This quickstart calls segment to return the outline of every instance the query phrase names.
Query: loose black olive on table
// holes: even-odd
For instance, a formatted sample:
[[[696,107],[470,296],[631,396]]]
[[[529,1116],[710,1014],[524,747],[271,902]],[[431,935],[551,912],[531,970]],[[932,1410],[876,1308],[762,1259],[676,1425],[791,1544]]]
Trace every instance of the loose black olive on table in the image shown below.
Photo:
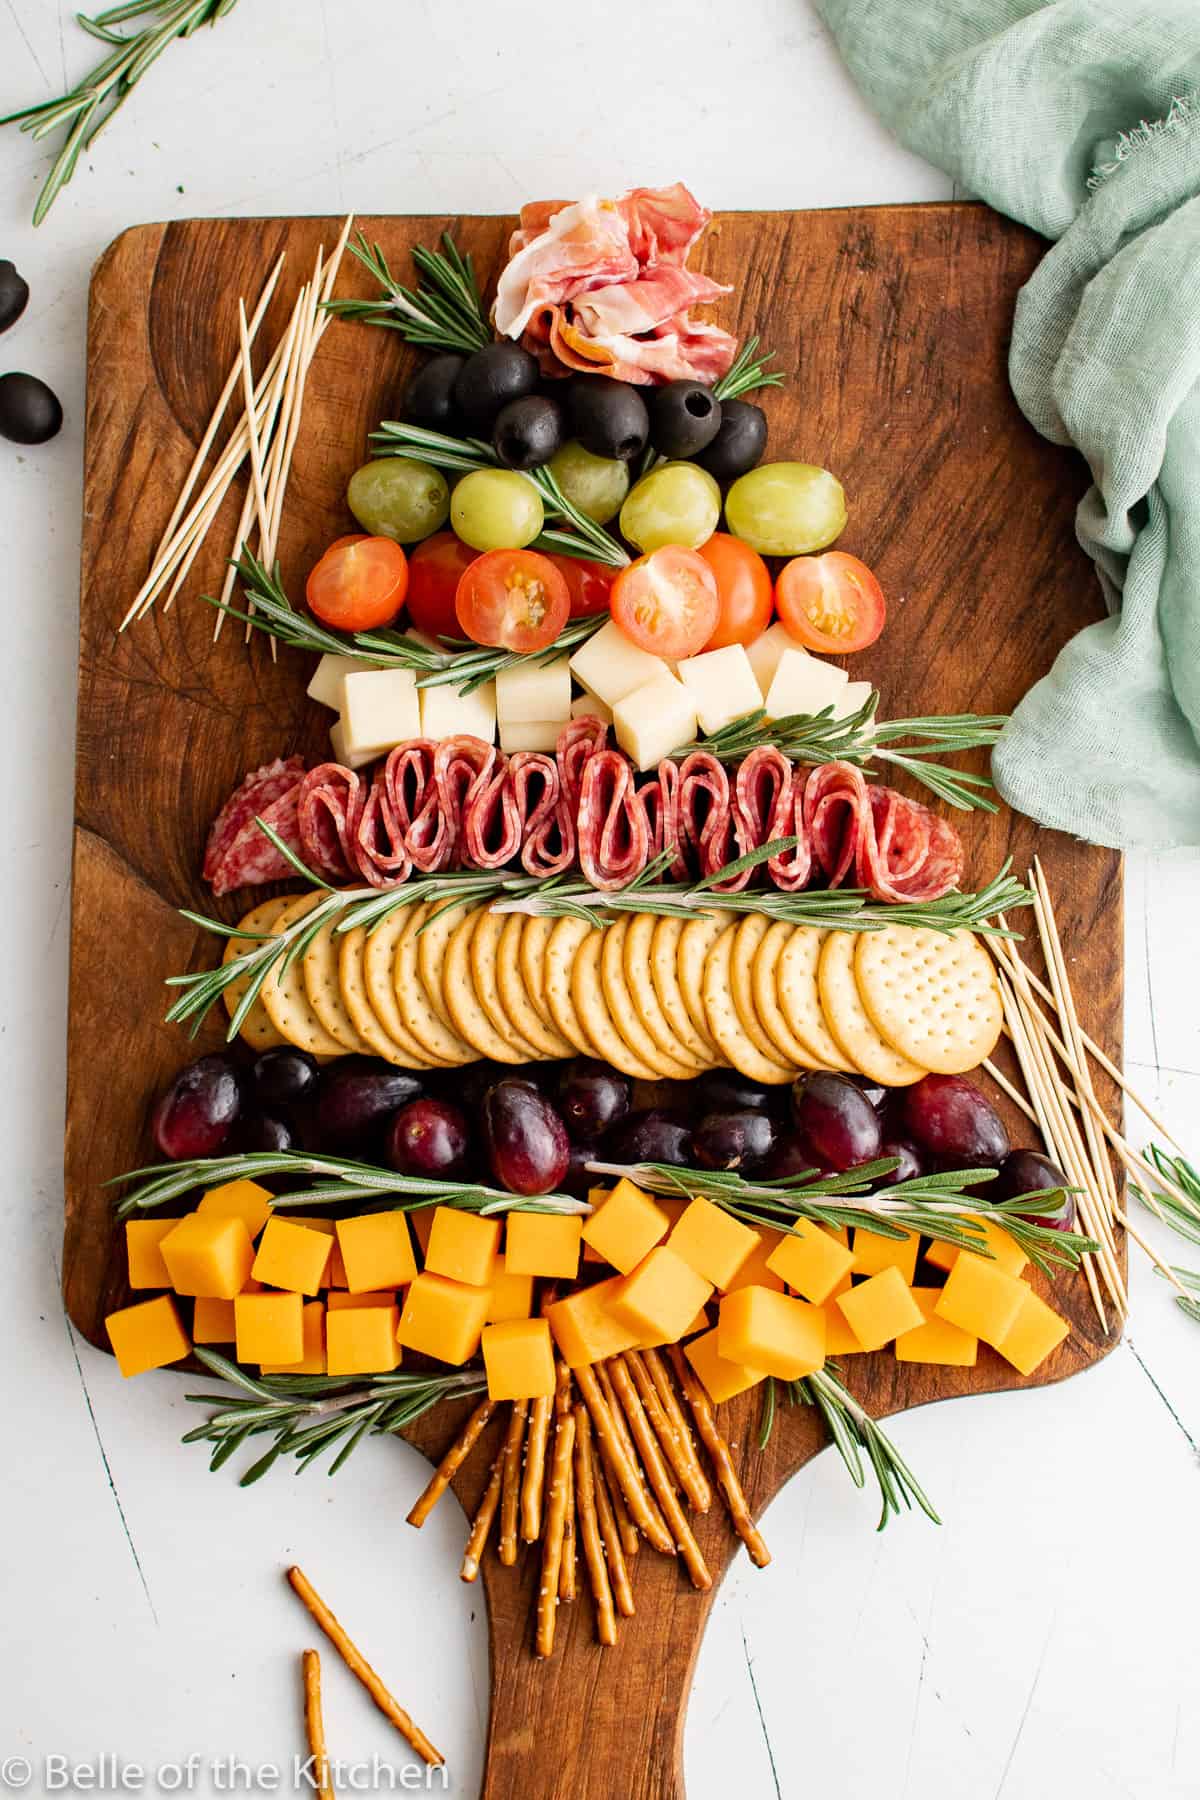
[[[62,406],[52,390],[39,378],[23,372],[11,372],[0,376],[0,434],[14,442],[32,445],[46,442],[57,434],[63,422]]]
[[[501,409],[512,401],[533,393],[538,385],[539,371],[535,357],[519,345],[509,342],[497,342],[474,353],[465,361],[454,383],[455,406],[474,433],[489,435]]]
[[[567,408],[573,434],[584,447],[595,456],[629,461],[641,454],[649,438],[649,416],[645,400],[637,388],[606,376],[579,376],[568,383]]]
[[[651,444],[660,455],[674,459],[695,457],[715,439],[722,421],[722,405],[710,388],[696,381],[680,379],[668,383],[652,392],[648,404]]]
[[[400,401],[400,416],[404,421],[452,435],[459,423],[454,396],[455,383],[466,362],[466,357],[452,353],[445,353],[433,357],[416,371],[405,388]]]
[[[564,440],[564,416],[558,402],[547,396],[529,394],[506,404],[497,416],[493,432],[493,446],[501,462],[510,469],[524,471],[541,466],[550,461]]]
[[[23,313],[29,297],[29,287],[10,260],[0,260],[0,332],[8,330]]]
[[[710,443],[695,457],[696,461],[719,481],[731,481],[748,472],[761,460],[767,444],[767,421],[762,409],[748,402],[732,399],[721,402],[721,420],[719,428]]]

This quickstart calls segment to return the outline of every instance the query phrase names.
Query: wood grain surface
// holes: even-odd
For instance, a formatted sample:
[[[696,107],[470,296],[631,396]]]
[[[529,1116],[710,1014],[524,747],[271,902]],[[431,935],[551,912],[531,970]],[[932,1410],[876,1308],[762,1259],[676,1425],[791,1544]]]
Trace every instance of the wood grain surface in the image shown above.
[[[196,596],[217,591],[243,490],[235,491],[176,605],[118,636],[115,628],[136,591],[236,350],[236,298],[252,300],[281,249],[289,259],[262,336],[273,343],[318,245],[336,239],[337,219],[240,220],[141,226],[122,234],[99,261],[91,289],[65,1174],[64,1294],[72,1321],[93,1344],[107,1349],[103,1316],[126,1298],[121,1244],[102,1181],[154,1158],[147,1123],[151,1100],[186,1060],[221,1041],[221,1024],[207,1024],[195,1045],[163,1021],[165,975],[212,965],[217,943],[179,919],[179,906],[215,910],[198,874],[207,823],[245,770],[282,753],[325,754],[328,716],[304,698],[310,660],[227,630],[214,647],[211,611]],[[1019,416],[1006,385],[1005,362],[1013,299],[1042,252],[1039,239],[971,204],[719,216],[695,260],[737,290],[715,316],[774,348],[789,385],[766,397],[773,454],[826,464],[844,481],[851,519],[840,544],[875,567],[891,604],[887,632],[853,667],[881,688],[885,716],[1009,709],[1072,633],[1099,612],[1098,588],[1073,536],[1072,513],[1088,477],[1076,456],[1041,441]],[[616,1650],[596,1646],[586,1597],[562,1611],[554,1660],[538,1664],[531,1652],[535,1556],[513,1570],[485,1563],[492,1662],[486,1800],[662,1800],[683,1794],[680,1749],[689,1682],[712,1596],[695,1594],[678,1568],[644,1549],[635,1562],[636,1617],[622,1623]],[[342,495],[379,419],[390,416],[412,358],[394,333],[337,322],[326,335],[312,371],[279,546],[284,582],[294,597],[324,544],[352,525]],[[984,884],[1010,854],[1022,874],[1035,848],[1048,871],[1084,1027],[1120,1058],[1122,911],[1120,859],[1003,812],[962,819],[969,886]],[[888,1353],[846,1361],[847,1383],[880,1417],[940,1398],[1029,1385],[986,1348],[971,1371],[898,1365]],[[808,1408],[782,1414],[765,1452],[755,1446],[756,1399],[752,1395],[721,1409],[756,1514],[824,1441]],[[382,217],[360,221],[400,271],[411,248],[450,226],[486,277],[498,269],[511,220]],[[1075,1375],[1110,1350],[1079,1277],[1056,1288],[1074,1331],[1033,1383]],[[716,1508],[697,1533],[716,1576],[739,1547]],[[448,1407],[419,1422],[411,1438],[435,1458],[452,1438],[458,1414]],[[491,1455],[485,1447],[455,1481],[460,1500],[473,1508]],[[369,279],[347,259],[339,290],[369,294]],[[1029,1134],[1006,1106],[1015,1142]]]

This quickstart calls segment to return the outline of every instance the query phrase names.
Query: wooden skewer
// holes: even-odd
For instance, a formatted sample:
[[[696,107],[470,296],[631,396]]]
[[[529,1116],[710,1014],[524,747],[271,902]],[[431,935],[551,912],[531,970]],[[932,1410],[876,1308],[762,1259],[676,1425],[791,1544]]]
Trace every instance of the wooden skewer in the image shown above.
[[[613,1593],[617,1609],[624,1617],[633,1616],[635,1608],[632,1588],[616,1515],[602,1458],[593,1457],[595,1495],[601,1535]]]
[[[559,1587],[559,1600],[570,1605],[577,1597],[577,1503],[574,1463],[573,1459],[566,1472],[566,1493],[562,1552],[560,1562]]]
[[[520,1527],[522,1540],[528,1543],[536,1541],[541,1531],[545,1461],[553,1403],[550,1396],[534,1400],[530,1409],[525,1454],[525,1462],[520,1499]]]
[[[239,337],[242,353],[242,373],[251,470],[260,539],[265,540],[268,534],[267,510],[263,478],[262,456],[255,413],[256,387],[247,332],[247,324],[244,302],[239,298],[238,309]],[[286,350],[281,358],[280,366],[286,366],[287,354]],[[293,311],[293,326],[297,314]]]
[[[1158,1270],[1169,1282],[1180,1296],[1188,1296],[1189,1291],[1179,1280],[1174,1271],[1163,1259],[1131,1222],[1119,1205],[1114,1215],[1134,1241]]]
[[[676,1345],[669,1349],[671,1363],[694,1418],[698,1434],[712,1462],[717,1481],[735,1530],[745,1545],[752,1560],[761,1569],[771,1562],[770,1553],[751,1516],[748,1504],[734,1465],[729,1445],[717,1427],[710,1400],[687,1363],[680,1346]]]
[[[616,1485],[620,1487],[633,1522],[654,1548],[668,1555],[674,1553],[674,1545],[662,1519],[650,1511],[639,1474],[616,1429],[614,1418],[597,1380],[594,1366],[585,1366],[575,1371],[581,1393],[587,1405],[601,1450]]]
[[[485,1398],[472,1412],[459,1436],[446,1452],[426,1487],[407,1516],[407,1522],[418,1529],[422,1526],[474,1446],[488,1422],[494,1409],[493,1403]]]
[[[578,1503],[579,1531],[595,1603],[597,1638],[602,1645],[613,1646],[616,1642],[616,1620],[612,1591],[599,1525],[592,1456],[590,1423],[586,1408],[581,1402],[574,1406],[575,1429],[574,1458],[575,1489]]]
[[[471,1528],[460,1569],[460,1580],[472,1583],[478,1576],[485,1547],[499,1505],[502,1479],[503,1455],[503,1449],[494,1460],[489,1480]]]
[[[661,1450],[626,1364],[621,1357],[616,1357],[608,1364],[613,1385],[623,1409],[652,1489],[673,1536],[676,1549],[684,1562],[694,1586],[704,1591],[712,1586],[712,1577],[681,1505]]]
[[[528,1399],[512,1402],[510,1419],[502,1459],[502,1473],[499,1550],[500,1561],[508,1567],[516,1563],[518,1548],[517,1528],[521,1480],[521,1462],[529,1404]]]
[[[278,422],[268,461],[267,487],[267,533],[259,539],[259,559],[268,570],[273,566],[284,493],[290,468],[291,450],[298,433],[303,404],[305,383],[313,346],[313,336],[321,287],[322,253],[318,248],[312,280],[302,290],[294,321],[296,328],[287,359],[287,373]]]
[[[632,1377],[639,1399],[677,1483],[693,1510],[704,1513],[710,1509],[712,1501],[711,1485],[693,1455],[687,1455],[681,1435],[668,1417],[643,1359],[636,1350],[624,1353],[622,1360]],[[691,1448],[689,1433],[686,1444]]]
[[[306,1739],[317,1784],[315,1791],[321,1800],[334,1800],[334,1790],[330,1784],[321,1693],[321,1670],[319,1653],[314,1649],[306,1649],[302,1656],[302,1672]]]
[[[437,1766],[444,1762],[443,1756],[395,1699],[350,1639],[336,1617],[316,1592],[298,1567],[294,1566],[287,1570],[288,1582],[342,1657],[347,1666],[365,1688],[376,1705],[427,1764]]]
[[[1033,1107],[1029,1102],[990,1059],[986,1059],[982,1065],[985,1070],[1008,1097],[1037,1128],[1039,1124],[1038,1117]]]
[[[535,1650],[539,1657],[548,1657],[553,1651],[559,1592],[559,1584],[566,1511],[567,1479],[573,1455],[575,1424],[573,1412],[556,1412],[554,1445],[543,1538],[543,1554],[538,1599]]]
[[[618,1402],[607,1363],[602,1362],[595,1365],[596,1376],[612,1417],[614,1428],[637,1479],[643,1495],[647,1511],[656,1522],[657,1542],[670,1541],[670,1533],[646,1480],[624,1413]]]

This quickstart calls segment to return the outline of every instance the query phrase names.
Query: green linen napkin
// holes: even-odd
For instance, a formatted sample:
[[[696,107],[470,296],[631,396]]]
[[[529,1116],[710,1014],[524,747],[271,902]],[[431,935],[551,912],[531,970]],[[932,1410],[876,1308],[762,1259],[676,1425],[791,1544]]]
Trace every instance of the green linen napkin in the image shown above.
[[[1010,804],[1046,824],[1106,845],[1164,848],[1200,843],[1200,0],[815,0],[860,88],[903,143],[949,173],[962,188],[1055,241],[1017,300],[1010,363],[1011,386],[1026,417],[1048,440],[1076,445],[1089,462],[1094,482],[1076,514],[1079,540],[1094,560],[1110,617],[1081,631],[1020,703],[992,758],[996,784]]]

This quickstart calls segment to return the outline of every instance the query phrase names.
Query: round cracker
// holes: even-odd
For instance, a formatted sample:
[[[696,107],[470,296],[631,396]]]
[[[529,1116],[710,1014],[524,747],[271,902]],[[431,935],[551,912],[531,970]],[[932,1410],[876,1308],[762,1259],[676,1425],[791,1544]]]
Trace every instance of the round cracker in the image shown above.
[[[469,945],[469,960],[476,996],[494,1029],[519,1052],[521,1061],[539,1060],[542,1054],[534,1043],[525,1038],[503,1004],[499,989],[496,966],[499,941],[506,922],[504,916],[492,912],[489,908],[481,914],[471,935]]]
[[[688,921],[675,917],[664,916],[655,920],[652,915],[637,914],[633,921],[635,929],[627,943],[626,955],[631,957],[639,952],[644,939],[643,921],[651,920],[650,967],[655,994],[672,1034],[689,1054],[717,1062],[719,1054],[705,1027],[702,1031],[694,1020],[684,1000],[678,973],[678,947],[680,937]]]
[[[589,1038],[576,1010],[572,993],[572,969],[580,944],[593,929],[586,920],[566,917],[556,920],[546,942],[544,985],[545,997],[556,1028],[575,1048],[578,1053],[596,1058],[600,1053]]]
[[[624,950],[629,916],[619,916],[605,927],[599,949],[599,985],[602,998],[613,1024],[635,1060],[654,1071],[659,1079],[686,1080],[694,1078],[700,1071],[695,1063],[669,1054],[660,1048],[644,1024],[627,982],[624,961]]]
[[[780,1009],[790,1031],[818,1062],[827,1068],[848,1073],[860,1072],[849,1061],[828,1029],[822,1009],[817,978],[820,954],[826,934],[821,928],[800,925],[793,928],[779,954],[776,966],[776,990]]]
[[[512,1064],[528,1059],[495,1029],[480,1001],[473,981],[470,960],[471,937],[483,915],[483,911],[471,911],[452,932],[447,949],[442,978],[442,995],[457,1034],[484,1056],[495,1061]]]
[[[288,1042],[315,1055],[340,1056],[346,1053],[345,1047],[322,1024],[309,1002],[304,979],[302,958],[297,956],[285,967],[283,957],[269,970],[260,990],[262,1001],[273,1025]],[[272,929],[272,935],[279,935],[291,925],[301,919],[326,897],[324,891],[316,891],[292,899],[279,914]]]
[[[706,1048],[693,1049],[673,1032],[656,990],[652,966],[652,950],[656,916],[647,912],[623,916],[613,929],[620,929],[620,937],[624,987],[638,1018],[653,1044],[673,1062],[686,1066],[691,1074],[697,1074],[712,1066],[715,1059],[715,1050]]]
[[[411,1058],[426,1062],[431,1060],[422,1044],[409,1030],[397,1003],[393,974],[397,946],[408,922],[406,911],[399,911],[384,920],[361,939],[364,981],[368,1000],[388,1036],[400,1045]],[[356,932],[348,935],[348,939],[358,938]]]
[[[974,933],[965,930],[943,933],[925,928],[890,925],[879,931],[863,933],[855,955],[855,975],[864,1007],[881,1035],[903,1056],[935,1073],[960,1074],[976,1068],[995,1048],[1002,1028],[1003,1013],[998,981],[992,961]]]
[[[686,923],[679,937],[677,947],[677,976],[682,997],[688,1013],[697,1028],[716,1042],[710,1026],[702,992],[707,955],[727,926],[728,916],[715,911],[703,914]]]
[[[534,916],[527,918],[519,943],[521,975],[530,1000],[548,1028],[558,1030],[546,997],[545,984],[547,951],[551,933],[558,922],[555,918]]]
[[[830,1032],[844,1052],[863,1074],[888,1087],[904,1087],[919,1080],[927,1071],[899,1053],[880,1036],[863,1005],[855,975],[856,933],[830,930],[821,949],[818,970],[818,985],[822,1009]]]
[[[595,1045],[602,1060],[634,1079],[653,1081],[659,1078],[658,1068],[640,1059],[625,1041],[612,1016],[602,983],[601,964],[604,930],[590,930],[580,942],[573,960],[571,975],[571,995],[576,1011],[586,1033]]]
[[[753,966],[758,951],[772,921],[761,913],[749,913],[736,924],[730,956],[730,981],[735,1005],[742,1028],[760,1053],[771,1062],[793,1062],[771,1038],[759,1016],[753,989]],[[798,1066],[808,1067],[808,1060]]]
[[[305,991],[314,1012],[324,1028],[350,1053],[371,1055],[372,1045],[356,1028],[343,996],[339,975],[339,944],[333,939],[333,921],[329,920],[307,947],[302,960]]]
[[[574,1055],[574,1048],[552,1025],[548,1025],[530,997],[524,978],[520,955],[522,936],[527,926],[546,921],[535,921],[527,915],[512,913],[505,918],[496,954],[496,976],[501,1002],[522,1037],[537,1047],[540,1055],[552,1059],[565,1059]]]
[[[446,1029],[458,1036],[444,998],[443,985],[446,952],[451,937],[471,909],[464,902],[456,905],[433,908],[428,922],[417,940],[417,966],[430,1003]]]
[[[710,1030],[715,1040],[733,1067],[748,1078],[765,1083],[780,1085],[791,1081],[796,1073],[794,1067],[763,1055],[742,1028],[732,991],[731,956],[737,924],[729,924],[721,932],[706,958],[702,986],[702,994]]]
[[[827,1069],[829,1065],[819,1060],[791,1029],[779,1003],[777,973],[779,958],[794,929],[789,922],[781,920],[771,923],[761,940],[754,958],[751,976],[754,1005],[764,1031],[774,1048],[774,1054],[804,1069]]]
[[[256,997],[245,1016],[238,1031],[242,1039],[258,1052],[281,1046],[287,1042],[273,1025],[260,997]],[[269,934],[279,916],[295,896],[283,895],[261,902],[239,921],[239,927],[252,934]],[[246,990],[249,976],[242,976],[233,980],[223,991],[223,1001],[231,1020]],[[230,937],[226,942],[221,962],[226,965],[246,951],[258,947],[252,938]]]
[[[458,1066],[477,1059],[477,1050],[446,1023],[421,973],[420,948],[427,933],[422,929],[437,909],[431,903],[412,907],[397,941],[392,963],[391,982],[398,1010],[408,1032],[431,1058],[446,1066]]]
[[[398,1066],[413,1068],[427,1068],[433,1065],[407,1037],[399,1038],[393,1036],[372,1003],[366,967],[368,939],[364,927],[342,934],[339,944],[338,974],[342,995],[348,1012],[356,1028],[375,1054]]]

